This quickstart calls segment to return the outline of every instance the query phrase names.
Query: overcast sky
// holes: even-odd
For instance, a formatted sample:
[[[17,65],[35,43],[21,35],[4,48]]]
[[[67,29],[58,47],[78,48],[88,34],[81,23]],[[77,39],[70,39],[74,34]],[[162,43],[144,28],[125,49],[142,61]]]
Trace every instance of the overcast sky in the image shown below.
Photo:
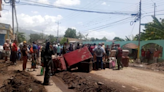
[[[135,20],[135,17],[129,16],[134,13],[138,13],[139,9],[139,1],[141,0],[20,0],[20,2],[16,4],[17,13],[19,25],[19,27],[36,31],[41,33],[42,31],[47,34],[51,34],[55,36],[56,36],[57,32],[57,26],[56,22],[60,21],[60,30],[59,34],[64,36],[65,31],[68,27],[73,28],[85,35],[88,34],[88,37],[93,37],[100,38],[107,37],[108,39],[112,39],[116,36],[123,38],[125,38],[125,36],[130,36],[138,34],[139,26],[137,21],[134,25],[130,25],[130,22]],[[164,6],[164,0],[142,0],[142,23],[147,23],[152,21],[152,19],[150,15],[153,15],[154,9],[154,3],[156,3],[156,13],[158,18],[164,18],[164,9],[163,4]],[[58,6],[70,8],[89,10],[107,12],[109,12],[128,13],[129,15],[120,14],[105,14],[89,13],[73,11],[59,9],[53,8],[42,7],[27,5],[23,5],[21,4],[28,3],[32,3],[31,1]],[[0,22],[2,23],[6,23],[11,24],[11,7],[3,2],[4,6],[3,7],[4,11],[1,11],[1,15]],[[144,26],[142,26],[142,29],[144,29]]]

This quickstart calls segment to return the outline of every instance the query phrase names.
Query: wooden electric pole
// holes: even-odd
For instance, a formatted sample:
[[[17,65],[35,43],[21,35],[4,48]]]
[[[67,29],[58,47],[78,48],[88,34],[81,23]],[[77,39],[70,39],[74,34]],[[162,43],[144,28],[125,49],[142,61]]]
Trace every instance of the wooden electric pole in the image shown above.
[[[138,44],[138,53],[137,58],[139,61],[140,57],[140,41],[141,29],[141,0],[140,0],[139,9],[139,13],[138,18],[139,16],[139,31]]]
[[[156,17],[156,3],[154,3],[154,17]]]
[[[14,29],[14,14],[15,4],[15,0],[10,0],[12,8],[12,21],[13,33],[15,37],[16,40],[16,37]]]

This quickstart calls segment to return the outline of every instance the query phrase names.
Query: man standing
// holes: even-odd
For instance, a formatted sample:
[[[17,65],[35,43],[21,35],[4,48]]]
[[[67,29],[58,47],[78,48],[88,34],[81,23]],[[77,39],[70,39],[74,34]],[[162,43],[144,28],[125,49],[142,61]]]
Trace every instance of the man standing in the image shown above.
[[[28,56],[27,46],[24,40],[23,48],[21,49],[23,62],[23,71],[25,71],[27,62],[27,54]]]
[[[37,57],[38,48],[35,42],[33,42],[33,46],[32,49],[33,47],[32,60],[32,67],[31,67],[35,72],[36,65],[37,61],[36,63]]]
[[[11,53],[11,59],[12,63],[16,65],[17,53],[18,49],[17,48],[17,41],[15,39],[14,42],[12,45],[12,53],[11,51],[12,55]]]
[[[96,45],[97,44],[93,44],[90,48],[91,49],[89,49],[92,55],[93,57],[94,55],[93,49],[94,49]]]
[[[61,48],[59,43],[58,42],[57,52],[57,56],[61,56]]]
[[[49,85],[49,80],[50,76],[49,69],[50,66],[49,63],[51,59],[51,57],[54,53],[53,52],[53,48],[54,47],[50,46],[50,42],[47,41],[46,45],[45,50],[43,48],[42,54],[43,55],[41,55],[44,61],[45,72],[43,85]]]
[[[105,51],[105,45],[106,44],[102,43],[102,47]]]
[[[141,63],[144,62],[146,54],[145,50],[143,49],[141,49],[141,55],[142,55],[141,59]]]
[[[116,46],[118,46],[116,54],[116,57],[118,66],[118,70],[120,70],[120,65],[123,69],[122,58],[122,49],[121,49],[119,44]]]
[[[150,64],[151,54],[151,53],[150,49],[147,49],[146,54],[147,65],[148,64]]]
[[[94,52],[96,56],[97,60],[97,70],[99,67],[99,60],[101,63],[101,69],[103,69],[103,63],[102,59],[105,53],[105,51],[101,46],[101,44],[98,44],[97,48],[93,49]]]
[[[10,47],[9,40],[7,38],[6,41],[4,45],[3,44],[3,48],[5,52],[5,62],[8,61],[8,57],[10,56]]]
[[[157,49],[155,49],[153,57],[155,63],[159,62],[158,61],[159,56],[161,52],[162,51],[160,51]]]

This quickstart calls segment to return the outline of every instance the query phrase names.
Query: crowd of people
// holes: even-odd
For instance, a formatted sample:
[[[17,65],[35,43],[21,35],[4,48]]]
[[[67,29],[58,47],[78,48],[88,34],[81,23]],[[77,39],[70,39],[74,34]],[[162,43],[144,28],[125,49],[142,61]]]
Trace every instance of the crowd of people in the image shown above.
[[[153,54],[153,60],[156,64],[157,63],[161,53],[163,53],[161,51],[156,48],[155,47],[155,51],[152,53],[150,49],[144,50],[145,49],[141,49],[141,62],[142,64],[145,60],[147,63],[148,64],[152,63],[150,61],[152,57]]]
[[[27,42],[25,40],[22,44],[16,45],[18,44],[16,40],[13,41],[13,43],[9,43],[9,42],[8,38],[4,44],[5,58],[5,62],[7,62],[9,57],[12,64],[16,64],[17,59],[18,60],[22,60],[23,61],[22,66],[22,70],[25,71],[26,71],[26,65],[28,60],[31,61],[31,70],[32,68],[34,72],[37,67],[35,66],[38,64],[42,66],[41,73],[42,71],[41,75],[43,75],[44,68],[45,66],[45,71],[44,84],[47,85],[49,84],[49,77],[50,79],[49,70],[49,66],[50,62],[52,59],[52,55],[62,56],[64,54],[69,53],[73,51],[84,47],[84,46],[88,47],[88,49],[93,56],[92,62],[93,61],[97,62],[96,63],[96,69],[98,70],[100,66],[101,69],[105,69],[105,63],[110,60],[108,59],[111,57],[115,57],[117,60],[118,71],[124,67],[122,63],[123,50],[121,48],[119,44],[114,44],[114,42],[111,46],[107,45],[106,44],[106,47],[104,43],[94,44],[89,44],[71,43],[65,43],[62,45],[58,44],[60,43],[52,44],[47,40],[45,41],[47,42],[41,45],[40,45],[35,42],[34,42],[31,44],[27,44]],[[151,51],[148,49],[146,52],[143,48],[141,52],[142,57],[141,58],[141,62],[145,61],[145,58],[149,63]],[[154,57],[154,61],[157,62],[160,53],[161,53],[157,48],[153,55]],[[115,55],[112,54],[112,50],[114,50],[116,51]],[[39,58],[40,57],[42,58]]]
[[[42,64],[41,60],[39,60],[40,53],[43,48],[44,48],[46,44],[43,44],[42,46],[38,44],[36,44],[36,42],[31,43],[33,44],[27,44],[27,42],[25,41],[21,44],[17,46],[17,42],[16,40],[11,44],[10,44],[8,39],[7,39],[4,45],[5,55],[5,63],[7,60],[9,56],[10,58],[10,62],[11,60],[12,64],[16,64],[16,60],[22,60],[23,62],[23,69],[25,72],[26,66],[26,64],[28,60],[31,60],[31,67],[34,71],[36,68],[36,64]],[[116,57],[118,60],[118,67],[119,65],[123,66],[122,65],[120,61],[121,61],[122,54],[122,50],[119,45],[117,46],[112,45],[110,48],[108,44],[106,47],[104,43],[99,43],[98,45],[94,44],[87,44],[73,43],[67,44],[69,43],[64,43],[63,45],[59,45],[61,44],[59,43],[55,44],[50,44],[51,48],[52,46],[53,53],[59,56],[63,55],[64,54],[68,53],[81,48],[85,46],[87,46],[89,51],[90,51],[94,58],[95,59],[92,59],[97,61],[97,70],[98,68],[98,62],[101,62],[101,67],[103,70],[103,63],[109,60],[109,56],[112,49],[118,50],[118,55],[116,55]],[[120,67],[117,68],[120,69]]]

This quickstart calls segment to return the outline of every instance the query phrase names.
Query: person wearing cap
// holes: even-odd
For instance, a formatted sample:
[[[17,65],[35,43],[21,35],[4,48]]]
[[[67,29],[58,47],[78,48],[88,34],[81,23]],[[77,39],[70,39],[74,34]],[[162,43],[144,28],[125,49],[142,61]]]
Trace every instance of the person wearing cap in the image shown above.
[[[6,41],[3,46],[3,48],[5,52],[5,62],[8,61],[8,57],[10,56],[10,47],[9,40],[7,38]]]
[[[25,71],[27,62],[27,60],[28,52],[26,42],[25,40],[23,43],[23,48],[21,50],[22,55],[21,53],[22,56],[23,62],[23,71]]]

